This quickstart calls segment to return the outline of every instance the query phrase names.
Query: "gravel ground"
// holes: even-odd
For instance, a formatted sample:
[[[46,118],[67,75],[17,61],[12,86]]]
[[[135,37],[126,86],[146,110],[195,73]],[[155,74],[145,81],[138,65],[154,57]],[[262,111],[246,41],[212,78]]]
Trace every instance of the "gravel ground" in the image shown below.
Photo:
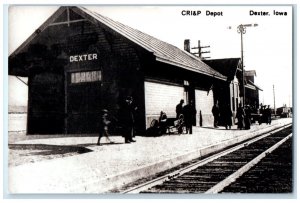
[[[9,144],[8,157],[8,166],[11,167],[22,165],[28,163],[33,163],[48,160],[60,158],[81,154],[92,151],[82,146],[65,145],[59,145],[37,144]]]
[[[42,139],[59,139],[63,140],[68,139],[72,140],[72,136],[75,137],[79,137],[84,138],[91,135],[72,135],[64,136],[67,138],[62,138],[62,135],[32,135],[28,136],[24,130],[19,131],[12,131],[8,132],[8,144],[9,148],[7,152],[8,158],[8,167],[13,167],[29,163],[34,163],[42,161],[60,158],[72,156],[79,154],[90,151],[82,146],[72,146],[73,143],[69,143],[68,142],[69,146],[58,146],[62,144],[53,142],[54,146],[48,145],[41,145],[34,143]],[[17,142],[23,141],[27,141],[32,144],[23,144],[21,145]],[[97,139],[96,135],[92,135],[96,138]]]
[[[75,152],[66,153],[58,154],[51,154],[51,150],[37,150],[25,149],[23,150],[9,149],[9,153],[8,164],[9,167],[13,167],[21,165],[28,163],[33,163],[41,161],[59,158],[63,158],[63,157],[76,155],[79,153]]]

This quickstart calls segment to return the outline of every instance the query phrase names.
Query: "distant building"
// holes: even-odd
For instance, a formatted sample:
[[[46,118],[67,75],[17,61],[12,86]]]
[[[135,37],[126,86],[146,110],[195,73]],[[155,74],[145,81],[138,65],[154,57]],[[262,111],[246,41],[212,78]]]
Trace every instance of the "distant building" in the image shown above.
[[[224,59],[220,59],[204,60],[204,62],[214,69],[216,70],[227,77],[227,79],[226,83],[220,83],[216,84],[214,90],[215,100],[217,100],[219,104],[220,108],[224,108],[227,104],[230,104],[231,109],[233,113],[233,117],[235,116],[238,106],[241,100],[241,96],[240,93],[241,91],[239,87],[240,85],[241,71],[240,66],[241,62],[240,58],[228,58]]]
[[[218,59],[204,60],[205,63],[222,74],[227,77],[227,83],[222,82],[220,83],[215,83],[214,92],[214,97],[219,103],[220,108],[224,108],[228,104],[230,104],[231,109],[233,113],[233,118],[235,118],[236,113],[239,103],[241,103],[243,96],[242,75],[241,62],[241,58],[227,58],[223,59]],[[259,107],[259,91],[263,90],[257,86],[254,82],[254,76],[256,76],[255,69],[250,71],[244,71],[245,89],[245,104],[253,107],[257,110]]]
[[[288,107],[285,105],[276,109],[276,115],[279,115],[280,117],[287,118],[292,116],[292,107]]]
[[[247,104],[256,108],[257,110],[259,107],[259,103],[260,105],[259,98],[259,91],[263,91],[260,87],[256,85],[254,80],[256,76],[256,71],[254,70],[248,70],[247,72],[246,70],[244,74],[245,78],[245,104]]]

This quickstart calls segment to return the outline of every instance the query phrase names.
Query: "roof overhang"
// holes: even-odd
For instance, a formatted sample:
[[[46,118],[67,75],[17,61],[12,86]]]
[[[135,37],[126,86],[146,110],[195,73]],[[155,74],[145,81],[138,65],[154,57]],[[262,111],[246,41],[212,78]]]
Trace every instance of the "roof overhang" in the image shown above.
[[[201,71],[198,69],[193,68],[188,66],[185,66],[181,64],[168,60],[164,59],[165,58],[156,57],[156,60],[160,62],[176,66],[189,70],[195,72],[211,77],[219,79],[225,81],[227,80],[227,77],[223,76],[224,77],[220,77],[216,75],[212,75],[212,74]]]
[[[261,91],[263,91],[260,87],[255,84],[250,80],[246,81],[249,83],[257,89]]]
[[[245,87],[246,88],[253,90],[256,90],[256,87],[252,85],[248,84],[246,84]]]

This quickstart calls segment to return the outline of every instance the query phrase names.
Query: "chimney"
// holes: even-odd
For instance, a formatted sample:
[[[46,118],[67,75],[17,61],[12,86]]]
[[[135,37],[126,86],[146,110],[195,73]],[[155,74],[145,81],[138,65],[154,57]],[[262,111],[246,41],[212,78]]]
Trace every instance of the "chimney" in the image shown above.
[[[184,50],[188,52],[190,52],[190,40],[189,39],[185,39],[184,42]]]

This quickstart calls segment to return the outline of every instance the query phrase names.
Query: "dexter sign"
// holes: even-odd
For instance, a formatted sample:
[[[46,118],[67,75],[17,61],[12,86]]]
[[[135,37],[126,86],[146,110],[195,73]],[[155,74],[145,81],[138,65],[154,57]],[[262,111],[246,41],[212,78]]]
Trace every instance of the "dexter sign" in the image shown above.
[[[74,62],[88,61],[97,60],[97,53],[92,53],[94,54],[88,54],[78,55],[74,55],[69,57],[71,63]]]

